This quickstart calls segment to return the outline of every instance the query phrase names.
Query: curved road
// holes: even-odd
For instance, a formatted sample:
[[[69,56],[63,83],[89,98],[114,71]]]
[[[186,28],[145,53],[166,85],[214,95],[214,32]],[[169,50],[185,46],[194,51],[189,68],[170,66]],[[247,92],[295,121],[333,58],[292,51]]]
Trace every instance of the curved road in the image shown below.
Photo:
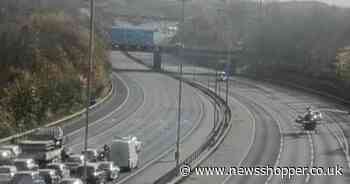
[[[111,52],[111,60],[113,69],[118,72],[122,82],[127,86],[126,95],[126,100],[122,102],[120,106],[114,109],[109,113],[97,119],[89,125],[89,147],[100,148],[103,144],[110,143],[115,136],[122,136],[135,135],[143,142],[144,147],[139,156],[139,163],[141,168],[142,166],[174,146],[176,139],[177,115],[178,89],[178,81],[162,74],[152,72],[147,68],[130,60],[118,52]],[[202,138],[209,134],[211,127],[207,120],[211,117],[211,103],[194,88],[184,84],[183,87],[183,94],[181,130],[181,137],[191,133],[198,136],[198,144],[205,140]],[[79,153],[83,149],[84,127],[70,132],[67,136],[69,141],[68,146],[75,152]],[[186,151],[197,148],[195,146],[191,146]],[[126,173],[121,176],[126,178]]]
[[[230,131],[234,134],[235,127],[239,128],[241,132],[245,132],[250,135],[247,142],[247,135],[244,135],[240,138],[225,140],[218,150],[204,161],[200,166],[257,166],[302,167],[320,167],[325,168],[338,166],[343,169],[343,176],[320,176],[302,175],[289,177],[273,176],[200,176],[193,175],[186,179],[184,183],[272,183],[305,183],[320,184],[338,183],[343,184],[350,182],[350,175],[348,166],[350,133],[349,116],[333,113],[324,113],[325,119],[321,125],[317,127],[317,133],[308,133],[303,131],[294,121],[297,115],[304,112],[306,107],[311,105],[317,108],[325,108],[346,110],[346,107],[340,105],[312,94],[263,82],[259,82],[243,78],[235,77],[230,82],[230,99],[233,109],[239,105],[231,101],[239,101],[242,106],[246,107],[245,114],[251,114],[250,118],[245,118],[246,124],[254,124],[252,132],[252,126],[242,126],[233,120],[233,125]],[[176,64],[181,63],[187,63],[174,57],[164,56],[163,59],[168,63],[162,67],[176,72]],[[213,89],[214,83],[214,77],[201,76],[197,74],[195,77],[189,76],[207,85],[209,80],[210,85]],[[208,73],[208,69],[187,66],[185,66],[184,72]],[[225,87],[221,82],[221,95],[224,96],[223,92]],[[246,151],[237,151],[239,148]]]

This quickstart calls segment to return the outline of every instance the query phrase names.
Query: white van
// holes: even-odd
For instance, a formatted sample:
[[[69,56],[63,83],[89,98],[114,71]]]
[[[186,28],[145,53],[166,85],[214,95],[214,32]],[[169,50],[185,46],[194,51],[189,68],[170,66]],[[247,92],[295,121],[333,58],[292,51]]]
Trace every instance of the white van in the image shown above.
[[[138,153],[137,146],[135,141],[129,137],[124,137],[126,138],[118,138],[113,140],[111,146],[110,153],[109,157],[110,161],[113,161],[115,165],[119,166],[121,170],[125,170],[129,171],[132,169],[136,168],[138,164]]]

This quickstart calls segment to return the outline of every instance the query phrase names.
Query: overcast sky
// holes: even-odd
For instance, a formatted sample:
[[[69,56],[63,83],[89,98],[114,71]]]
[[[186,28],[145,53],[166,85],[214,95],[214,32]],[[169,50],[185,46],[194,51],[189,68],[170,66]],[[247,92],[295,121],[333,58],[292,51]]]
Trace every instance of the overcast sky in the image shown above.
[[[318,1],[325,2],[329,4],[332,4],[333,3],[338,6],[349,7],[350,7],[350,0],[315,0]],[[282,1],[292,1],[290,0],[279,0]],[[304,0],[296,0],[299,1],[306,1]]]
[[[334,4],[338,6],[346,7],[350,8],[350,0],[271,0],[274,1],[317,1],[324,2],[330,4]],[[222,2],[225,0],[190,0],[193,2],[198,2],[202,3],[209,2]],[[166,1],[173,1],[178,2],[178,0],[163,0]],[[232,1],[236,1],[234,0],[226,0],[226,2]],[[249,1],[259,1],[257,0],[246,0]],[[270,0],[265,0],[268,1],[272,1]]]

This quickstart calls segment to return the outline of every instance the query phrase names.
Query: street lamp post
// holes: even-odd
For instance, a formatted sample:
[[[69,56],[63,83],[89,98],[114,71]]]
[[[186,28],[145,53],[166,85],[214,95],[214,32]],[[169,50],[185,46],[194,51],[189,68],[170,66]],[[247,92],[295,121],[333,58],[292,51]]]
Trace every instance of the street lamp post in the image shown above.
[[[176,149],[175,156],[176,162],[176,166],[179,166],[180,160],[180,131],[181,125],[180,127],[181,119],[181,111],[182,93],[182,64],[180,64],[179,69],[179,75],[180,73],[179,82],[179,88],[178,105],[178,114],[177,131]]]
[[[260,56],[259,60],[257,60],[255,72],[257,77],[259,71],[259,67],[261,63],[264,59],[264,41],[263,28],[263,24],[264,12],[263,1],[261,0],[259,0],[258,3],[259,20],[260,34],[260,39],[259,43],[260,47]]]
[[[217,80],[218,76],[218,72],[216,68],[215,71],[215,79],[214,77],[215,85],[214,87],[216,89],[214,90],[215,94],[217,94],[218,82]],[[214,130],[216,127],[217,116],[216,103],[214,103],[214,104]]]
[[[181,119],[181,114],[182,88],[182,64],[180,64],[179,73],[180,73],[179,84],[179,95],[178,110],[178,114],[177,131],[176,150],[175,154],[176,166],[179,166],[180,162],[180,131],[181,125],[180,127]],[[181,0],[182,4],[182,23],[181,40],[181,47],[183,50],[185,46],[184,41],[184,36],[185,18],[185,0]]]
[[[182,0],[182,29],[181,36],[182,46],[183,50],[185,46],[185,37],[184,39],[185,31],[185,0]]]
[[[85,130],[84,149],[84,154],[85,152],[84,159],[84,179],[87,184],[87,155],[88,139],[88,135],[89,115],[89,109],[91,98],[91,75],[93,68],[93,63],[94,43],[94,23],[95,9],[95,5],[94,0],[90,0],[90,24],[89,47],[89,62],[87,78],[87,82],[86,109],[86,115]]]
[[[228,105],[228,100],[229,86],[229,81],[228,80],[230,79],[226,79],[226,100],[225,98],[226,102],[226,104],[228,108],[229,103]],[[228,109],[226,107],[225,112],[225,122],[227,125],[228,121],[227,114],[228,113]]]

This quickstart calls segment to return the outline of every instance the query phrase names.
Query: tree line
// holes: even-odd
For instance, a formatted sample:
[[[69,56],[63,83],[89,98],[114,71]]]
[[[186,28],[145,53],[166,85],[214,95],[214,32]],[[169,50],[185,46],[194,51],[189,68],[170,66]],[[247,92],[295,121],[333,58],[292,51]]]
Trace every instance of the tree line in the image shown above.
[[[191,20],[186,21],[184,29],[181,29],[185,36],[185,44],[192,47],[204,47],[221,50],[230,48],[234,50],[239,48],[243,48],[240,57],[236,61],[250,73],[283,73],[287,72],[294,74],[317,78],[342,81],[348,86],[350,82],[349,73],[349,62],[350,28],[350,9],[333,6],[318,2],[265,2],[261,4],[251,1],[236,0],[226,4],[222,3],[212,4],[208,6],[201,5],[200,11],[196,11],[193,15]],[[174,42],[179,40],[176,37]]]
[[[31,2],[18,0],[10,1],[5,0],[0,2],[1,11],[0,22],[0,111],[0,135],[3,137],[42,125],[48,122],[81,109],[86,99],[86,81],[88,69],[88,49],[89,33],[87,27],[87,17],[81,16],[74,5],[62,4],[62,10],[48,4],[42,8],[32,9]],[[109,81],[110,65],[108,61],[107,45],[98,33],[96,41],[92,79],[92,95],[94,99],[106,94],[109,89]],[[70,3],[75,1],[66,1]],[[17,4],[14,2],[22,2]]]

